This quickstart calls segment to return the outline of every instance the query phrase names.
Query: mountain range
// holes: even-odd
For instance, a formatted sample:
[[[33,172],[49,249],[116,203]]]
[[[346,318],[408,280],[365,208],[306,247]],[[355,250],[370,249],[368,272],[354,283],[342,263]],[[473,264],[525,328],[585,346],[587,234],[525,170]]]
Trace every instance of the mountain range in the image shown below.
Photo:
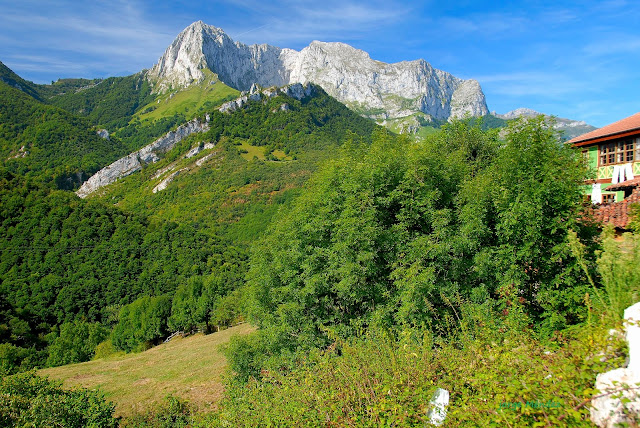
[[[205,79],[205,69],[218,75],[222,82],[240,91],[248,91],[254,83],[266,87],[311,82],[323,88],[327,93],[357,112],[401,132],[417,132],[421,125],[433,125],[435,121],[485,116],[489,114],[484,94],[479,83],[475,79],[462,80],[445,71],[436,69],[423,59],[389,64],[374,60],[365,52],[343,43],[314,41],[300,51],[263,44],[250,46],[234,41],[221,29],[198,21],[183,30],[147,74],[156,92],[182,89]],[[564,133],[567,139],[596,128],[583,122],[560,118],[555,127]],[[542,114],[529,109],[517,109],[502,115],[492,113],[496,118],[505,119]]]
[[[224,83],[239,90],[246,91],[255,83],[264,86],[281,86],[293,83],[314,83],[320,86],[331,96],[369,117],[382,119],[403,117],[419,112],[436,119],[461,118],[466,115],[481,116],[488,113],[484,95],[477,81],[459,79],[449,73],[434,68],[424,60],[408,61],[392,64],[387,64],[371,59],[367,53],[343,43],[329,43],[314,41],[299,52],[291,49],[283,49],[265,44],[248,46],[239,42],[235,42],[222,30],[199,21],[192,24],[179,34],[147,76],[155,82],[155,91],[187,86],[204,78],[203,69],[207,68],[217,74]]]
[[[462,80],[445,71],[436,69],[423,59],[389,64],[372,59],[368,53],[345,44],[314,41],[300,51],[263,44],[248,45],[232,40],[222,29],[197,21],[187,27],[179,34],[152,68],[129,77],[128,85],[135,84],[139,102],[119,99],[112,108],[121,109],[128,104],[131,114],[146,101],[156,100],[164,94],[171,97],[190,88],[199,86],[211,76],[236,91],[249,91],[254,84],[264,87],[288,85],[294,83],[315,83],[330,95],[364,117],[368,117],[397,132],[419,134],[423,127],[435,127],[451,119],[469,117],[486,117],[497,126],[505,123],[500,121],[539,113],[529,109],[518,109],[504,114],[490,113],[480,84],[474,79]],[[3,81],[26,92],[40,100],[66,94],[66,104],[60,96],[56,103],[67,109],[83,115],[89,114],[104,115],[99,105],[88,105],[87,97],[78,104],[79,96],[62,92],[61,86],[76,93],[99,86],[105,97],[105,83],[118,86],[123,78],[113,78],[105,80],[67,79],[58,82],[57,88],[53,85],[37,85],[24,81],[10,71],[0,73]],[[596,128],[583,122],[557,117],[555,126],[568,139]],[[119,88],[109,88],[112,93],[123,91]],[[100,125],[110,125],[103,120]]]

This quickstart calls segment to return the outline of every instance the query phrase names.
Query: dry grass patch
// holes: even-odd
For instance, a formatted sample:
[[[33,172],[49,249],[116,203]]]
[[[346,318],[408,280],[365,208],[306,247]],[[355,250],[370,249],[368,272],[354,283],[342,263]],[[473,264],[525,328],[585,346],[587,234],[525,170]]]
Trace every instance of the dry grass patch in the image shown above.
[[[189,401],[200,410],[211,410],[223,391],[222,375],[226,367],[226,360],[220,349],[220,345],[227,343],[232,335],[239,334],[247,334],[255,329],[251,325],[242,324],[223,331],[208,335],[199,334],[185,338],[177,337],[170,342],[140,353],[115,356],[88,362],[41,370],[40,373],[63,381],[66,388],[79,386],[101,390],[107,398],[115,403],[117,416],[125,416],[141,412],[160,402],[169,394]]]

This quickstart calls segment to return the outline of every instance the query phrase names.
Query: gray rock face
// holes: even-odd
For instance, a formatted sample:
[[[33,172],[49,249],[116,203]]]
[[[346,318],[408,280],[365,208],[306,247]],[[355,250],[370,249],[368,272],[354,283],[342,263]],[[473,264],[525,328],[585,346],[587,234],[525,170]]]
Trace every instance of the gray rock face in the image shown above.
[[[592,406],[590,411],[591,421],[599,427],[613,428],[619,426],[629,426],[640,414],[640,394],[638,390],[640,383],[640,303],[636,303],[625,310],[624,315],[626,327],[626,338],[629,348],[629,362],[627,368],[620,368],[597,375],[595,387],[599,392],[592,401]]]
[[[199,154],[201,151],[209,149],[213,149],[216,145],[213,143],[207,143],[200,145],[196,146],[184,155],[184,158],[188,159],[193,157]]]
[[[96,131],[98,136],[99,136],[104,139],[109,140],[110,140],[110,135],[107,129],[100,129]]]
[[[172,131],[136,152],[132,153],[125,157],[121,158],[99,171],[87,180],[76,192],[79,197],[84,198],[99,189],[141,169],[144,164],[155,163],[160,159],[158,155],[167,151],[174,147],[179,141],[191,134],[198,132],[206,132],[209,128],[208,124],[194,119]]]
[[[248,94],[245,94],[234,100],[222,104],[218,109],[221,113],[231,113],[242,108],[250,101],[258,101],[263,98],[272,98],[279,95],[286,95],[297,100],[301,100],[314,94],[315,93],[313,85],[308,83],[304,85],[297,83],[278,88],[276,87],[271,87],[266,89],[262,89],[256,85],[252,85],[251,89]],[[283,104],[280,109],[280,110],[284,111],[289,109],[289,105]]]
[[[231,40],[222,30],[199,21],[182,31],[147,75],[155,85],[154,90],[158,91],[187,86],[204,78],[203,69],[207,68],[215,72],[224,83],[241,91],[248,91],[255,82],[264,87],[310,82],[319,85],[330,95],[369,117],[380,119],[403,117],[419,111],[439,119],[484,115],[488,113],[484,95],[477,81],[459,79],[449,73],[435,69],[424,60],[408,61],[390,64],[372,60],[367,53],[342,43],[327,43],[315,41],[300,51],[280,48],[264,44],[248,46]]]
[[[157,193],[157,192],[165,190],[170,183],[182,172],[188,170],[188,168],[183,168],[179,170],[174,172],[164,179],[157,185],[152,189],[152,193]]]
[[[554,117],[555,123],[554,128],[562,133],[565,138],[570,139],[596,129],[597,128],[582,121],[578,121],[564,118]],[[551,118],[551,116],[528,108],[519,108],[503,114],[498,114],[492,113],[496,117],[509,120],[522,117],[527,118],[535,117],[541,115],[547,118]]]

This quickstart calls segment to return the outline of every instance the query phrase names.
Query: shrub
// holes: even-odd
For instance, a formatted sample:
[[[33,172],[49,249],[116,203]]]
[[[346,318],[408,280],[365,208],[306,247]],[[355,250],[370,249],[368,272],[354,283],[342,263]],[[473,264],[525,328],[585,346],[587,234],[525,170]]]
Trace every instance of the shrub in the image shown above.
[[[112,340],[115,347],[128,352],[136,350],[141,350],[146,349],[148,343],[156,343],[161,339],[168,335],[167,320],[171,311],[171,297],[164,295],[156,297],[144,296],[125,306],[120,310],[119,320],[112,333]]]
[[[115,407],[112,403],[106,401],[100,393],[84,389],[66,390],[62,389],[61,383],[37,376],[34,372],[25,372],[15,375],[6,377],[0,380],[0,425],[4,427],[35,427],[62,426],[66,428],[102,427],[106,428],[118,426],[118,419],[113,416]]]
[[[60,335],[54,339],[53,343],[48,347],[49,355],[47,361],[48,366],[56,366],[87,361],[93,357],[98,344],[108,337],[109,331],[98,323],[89,323],[85,321],[77,320],[77,321],[62,324],[60,328]]]

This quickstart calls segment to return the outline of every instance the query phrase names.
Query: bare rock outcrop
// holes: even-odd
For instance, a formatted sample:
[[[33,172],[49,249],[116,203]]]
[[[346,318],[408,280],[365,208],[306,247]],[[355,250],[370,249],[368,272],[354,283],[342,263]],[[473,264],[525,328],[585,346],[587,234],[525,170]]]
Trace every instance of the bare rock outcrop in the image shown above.
[[[272,87],[263,89],[254,84],[249,92],[234,100],[222,104],[217,110],[223,113],[231,113],[242,108],[250,101],[258,101],[264,98],[272,98],[279,95],[285,95],[295,99],[300,100],[312,96],[315,92],[313,85],[296,83],[278,88],[279,87]],[[283,104],[280,109],[281,111],[285,111],[289,109],[289,105]]]
[[[188,170],[188,168],[183,168],[179,170],[172,173],[152,189],[152,193],[156,193],[160,191],[165,190],[170,183],[181,173]]]
[[[133,173],[141,169],[145,164],[154,163],[160,159],[159,155],[168,151],[184,138],[194,133],[208,131],[209,129],[207,122],[201,122],[197,119],[194,119],[172,131],[139,150],[124,157],[119,159],[106,167],[102,169],[88,179],[76,192],[79,197],[84,198],[99,189]]]
[[[592,402],[591,415],[591,421],[600,427],[612,428],[618,426],[627,426],[636,418],[640,418],[640,303],[637,303],[625,310],[624,315],[626,326],[626,337],[629,348],[629,362],[627,367],[613,370],[597,376],[595,387],[600,392]]]

